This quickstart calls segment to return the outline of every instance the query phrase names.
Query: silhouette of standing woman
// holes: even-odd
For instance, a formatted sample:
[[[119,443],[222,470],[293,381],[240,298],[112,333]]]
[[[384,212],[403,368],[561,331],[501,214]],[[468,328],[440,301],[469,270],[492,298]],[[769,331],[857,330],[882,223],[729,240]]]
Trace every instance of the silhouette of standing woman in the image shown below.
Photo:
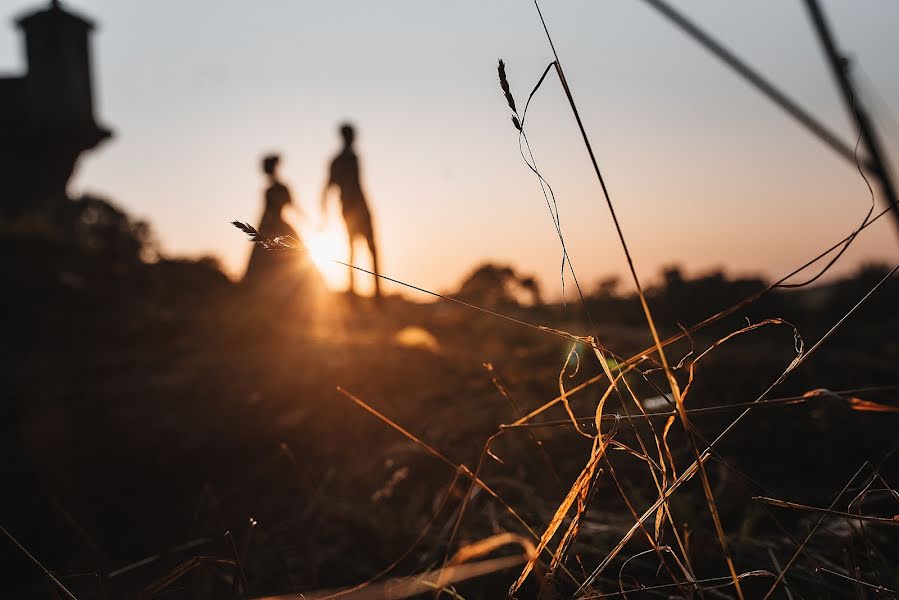
[[[243,282],[262,285],[268,293],[280,294],[279,290],[286,295],[299,289],[312,275],[313,269],[304,253],[276,250],[267,250],[257,243],[253,248]],[[262,159],[262,169],[268,179],[268,185],[264,195],[264,209],[258,229],[264,237],[290,236],[300,242],[299,234],[283,219],[282,212],[286,206],[291,205],[299,212],[299,208],[294,205],[288,188],[277,178],[277,168],[281,158],[277,155],[269,155]]]
[[[339,187],[343,215],[349,238],[349,262],[354,265],[354,242],[360,237],[366,240],[372,258],[372,270],[375,274],[374,281],[374,296],[380,298],[379,274],[377,251],[374,237],[372,221],[368,206],[361,187],[359,172],[359,162],[353,147],[355,136],[355,129],[349,124],[343,124],[339,130],[344,143],[343,149],[332,161],[327,182],[322,193],[322,213],[326,214],[329,190],[333,186]],[[354,280],[354,269],[349,267],[349,292],[355,295]]]

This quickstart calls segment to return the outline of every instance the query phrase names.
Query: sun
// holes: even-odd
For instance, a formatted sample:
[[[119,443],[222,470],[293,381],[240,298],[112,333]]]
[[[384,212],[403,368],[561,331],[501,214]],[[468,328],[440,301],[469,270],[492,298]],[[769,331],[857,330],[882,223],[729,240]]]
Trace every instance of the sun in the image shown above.
[[[303,241],[308,249],[311,259],[325,280],[329,288],[336,290],[345,288],[347,284],[347,267],[333,262],[336,260],[347,261],[348,245],[346,233],[332,223],[322,230],[310,229],[304,232]]]

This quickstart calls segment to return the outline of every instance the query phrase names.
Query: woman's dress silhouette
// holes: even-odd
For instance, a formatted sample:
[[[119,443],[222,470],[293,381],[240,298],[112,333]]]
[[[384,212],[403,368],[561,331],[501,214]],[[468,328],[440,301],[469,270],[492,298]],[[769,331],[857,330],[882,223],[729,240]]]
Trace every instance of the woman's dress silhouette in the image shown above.
[[[253,248],[244,278],[245,283],[264,292],[268,296],[274,298],[286,298],[299,294],[308,294],[316,286],[323,285],[320,276],[308,256],[303,251],[275,250],[267,250],[260,244],[256,244]],[[280,158],[276,155],[264,157],[262,167],[269,180],[269,185],[264,194],[264,208],[258,231],[264,236],[271,239],[280,236],[290,236],[302,246],[299,234],[284,220],[283,213],[284,208],[293,203],[289,189],[278,180],[276,172]]]

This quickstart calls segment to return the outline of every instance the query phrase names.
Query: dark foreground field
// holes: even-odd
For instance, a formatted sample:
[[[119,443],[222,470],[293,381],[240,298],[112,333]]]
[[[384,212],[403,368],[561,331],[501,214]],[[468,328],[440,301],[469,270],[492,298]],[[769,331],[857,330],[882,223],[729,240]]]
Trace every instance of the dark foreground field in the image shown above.
[[[468,564],[521,554],[541,535],[590,458],[597,428],[588,418],[577,432],[561,402],[531,420],[542,427],[505,429],[482,454],[488,436],[561,394],[602,374],[599,358],[582,342],[559,378],[573,342],[562,335],[499,319],[448,302],[422,303],[390,296],[381,307],[335,295],[304,307],[273,305],[267,290],[241,290],[206,263],[163,261],[154,265],[97,260],[45,243],[7,237],[3,250],[4,310],[1,525],[78,598],[203,598],[252,597],[339,588],[361,583],[398,560],[383,580],[432,570],[478,540],[509,532],[508,542],[463,561]],[[765,398],[795,397],[816,389],[856,391],[758,407],[731,429],[704,467],[745,598],[762,597],[810,531],[815,531],[785,575],[793,598],[885,598],[899,588],[898,529],[887,521],[899,513],[899,476],[897,390],[899,379],[899,281],[894,276]],[[656,445],[668,416],[643,416],[626,389],[631,388],[647,412],[670,412],[662,393],[670,390],[652,355],[621,381],[604,406],[603,439],[610,444],[517,597],[570,597],[660,495],[651,472],[669,484],[696,458],[682,424],[676,418],[666,439],[672,456]],[[702,587],[702,597],[737,597],[698,474],[672,494],[659,533],[653,516],[595,578],[589,596],[660,585],[627,597],[686,597]],[[790,324],[772,323],[730,339],[695,364],[690,357],[674,372],[682,388],[695,367],[685,408],[726,407],[690,415],[699,451],[741,413],[743,403],[757,399],[797,355]],[[791,292],[775,291],[667,349],[673,367],[692,349],[694,359],[730,331],[777,316],[796,326],[807,351],[878,282],[885,272],[871,267],[852,279]],[[606,295],[578,304],[538,308],[492,307],[519,320],[579,335],[592,334],[621,361],[653,345],[635,297]],[[686,281],[669,273],[667,284],[652,291],[650,302],[665,337],[760,290],[764,283],[712,277]],[[6,537],[0,543],[0,597],[64,598],[37,565]],[[502,598],[522,570],[517,564],[445,590],[465,598]],[[577,417],[592,417],[609,382],[600,379],[570,395],[571,410]],[[560,568],[546,578],[550,558],[575,514],[579,531]],[[760,496],[882,519],[863,521],[752,499]],[[470,481],[480,462],[480,478],[501,500]],[[363,407],[360,401],[395,422],[396,428]],[[773,597],[789,597],[781,584]],[[690,586],[686,571],[702,583]]]

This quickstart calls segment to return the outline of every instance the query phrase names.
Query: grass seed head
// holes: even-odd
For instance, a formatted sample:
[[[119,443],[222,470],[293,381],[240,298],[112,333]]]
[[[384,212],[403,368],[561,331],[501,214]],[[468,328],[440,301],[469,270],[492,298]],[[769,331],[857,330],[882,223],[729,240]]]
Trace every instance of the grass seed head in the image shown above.
[[[498,65],[498,75],[500,80],[500,84],[508,104],[512,111],[517,114],[517,110],[515,104],[514,99],[511,93],[505,70],[505,65],[503,60],[499,58]]]

